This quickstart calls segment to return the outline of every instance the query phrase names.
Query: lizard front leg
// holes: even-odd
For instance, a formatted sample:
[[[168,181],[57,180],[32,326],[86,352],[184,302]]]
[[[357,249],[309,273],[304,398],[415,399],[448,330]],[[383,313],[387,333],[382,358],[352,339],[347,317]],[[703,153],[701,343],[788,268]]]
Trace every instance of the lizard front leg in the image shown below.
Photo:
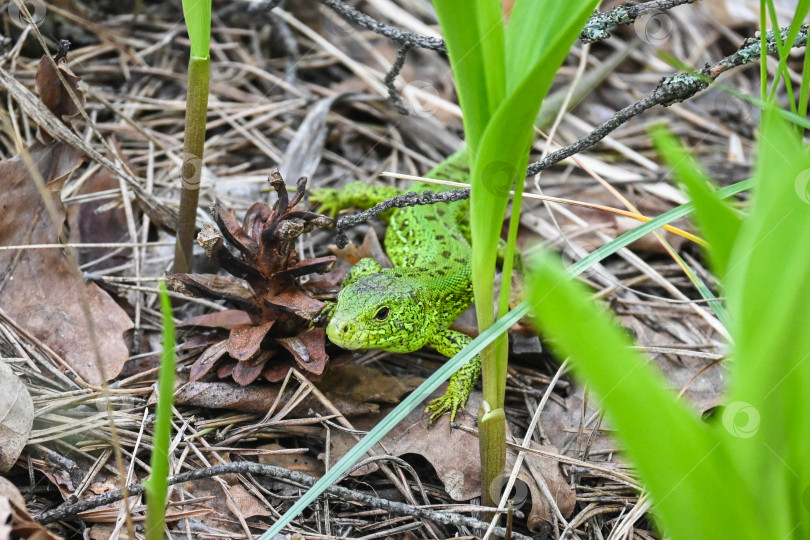
[[[433,422],[446,412],[450,412],[450,422],[454,421],[458,409],[465,404],[481,373],[481,356],[476,356],[450,378],[447,390],[443,396],[432,400],[424,412],[430,415],[430,422]],[[439,353],[451,358],[472,341],[470,337],[454,330],[446,329],[436,334],[428,345],[435,348]]]
[[[385,200],[404,193],[400,189],[388,186],[370,185],[360,181],[354,181],[340,188],[315,188],[310,193],[310,201],[322,213],[334,218],[340,210],[348,208],[356,208],[362,210],[368,209]],[[380,214],[379,218],[386,221],[390,218],[390,210]]]

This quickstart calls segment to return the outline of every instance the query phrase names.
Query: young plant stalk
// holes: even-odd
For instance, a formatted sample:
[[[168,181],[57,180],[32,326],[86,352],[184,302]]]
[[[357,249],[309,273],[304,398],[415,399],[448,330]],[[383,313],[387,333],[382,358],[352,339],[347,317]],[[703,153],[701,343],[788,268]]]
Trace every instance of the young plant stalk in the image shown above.
[[[143,483],[147,495],[146,536],[147,540],[160,540],[164,537],[165,511],[167,500],[169,468],[169,448],[171,441],[171,423],[175,373],[175,357],[174,353],[175,335],[171,304],[166,288],[165,281],[159,281],[163,329],[163,348],[159,373],[156,415],[153,439],[153,449],[150,462],[151,476]]]
[[[434,4],[444,34],[452,69],[456,80],[471,164],[471,202],[472,278],[479,328],[483,332],[495,323],[493,309],[496,254],[502,225],[512,189],[522,183],[533,131],[533,122],[548,91],[555,73],[596,4],[596,0],[562,3],[543,1],[514,3],[507,23],[498,0],[479,0],[472,3],[459,0],[437,0]],[[484,399],[479,414],[483,504],[492,505],[505,464],[505,423],[504,404],[508,345],[505,334],[482,353]],[[498,315],[504,316],[508,307],[511,261],[507,261]],[[507,257],[512,258],[519,204],[516,198]]]
[[[191,271],[192,255],[196,217],[202,168],[207,117],[208,98],[210,79],[210,42],[211,0],[190,0],[183,2],[184,13],[191,43],[191,55],[189,60],[183,160],[181,173],[182,179],[180,204],[173,269],[174,273],[187,273]]]

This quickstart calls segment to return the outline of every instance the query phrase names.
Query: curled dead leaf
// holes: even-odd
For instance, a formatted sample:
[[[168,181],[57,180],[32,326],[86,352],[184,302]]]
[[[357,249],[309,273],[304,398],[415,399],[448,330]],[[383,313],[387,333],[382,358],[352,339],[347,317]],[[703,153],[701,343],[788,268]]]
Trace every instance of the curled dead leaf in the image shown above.
[[[0,359],[0,472],[4,473],[10,470],[21,453],[28,439],[33,424],[34,408],[32,399],[25,385],[13,372],[7,363]]]

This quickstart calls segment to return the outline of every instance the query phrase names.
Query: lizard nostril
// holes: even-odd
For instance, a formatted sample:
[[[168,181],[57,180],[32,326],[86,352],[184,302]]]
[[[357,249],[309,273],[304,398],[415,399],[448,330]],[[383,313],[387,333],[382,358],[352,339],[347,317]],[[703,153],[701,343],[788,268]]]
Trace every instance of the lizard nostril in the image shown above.
[[[348,333],[349,329],[349,325],[347,324],[345,324],[342,329],[343,334],[344,333]]]

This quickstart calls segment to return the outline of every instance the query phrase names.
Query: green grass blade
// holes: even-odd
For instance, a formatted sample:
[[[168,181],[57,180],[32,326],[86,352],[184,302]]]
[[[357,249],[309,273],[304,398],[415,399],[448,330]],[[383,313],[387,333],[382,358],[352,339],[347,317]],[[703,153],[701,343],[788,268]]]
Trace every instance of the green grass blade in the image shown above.
[[[736,462],[750,470],[750,482],[759,488],[764,509],[774,522],[772,537],[810,538],[810,523],[807,519],[807,490],[810,485],[810,433],[807,428],[810,423],[810,331],[810,311],[807,306],[810,287],[810,240],[807,235],[810,225],[810,200],[807,189],[810,178],[810,153],[793,127],[780,118],[777,110],[767,110],[763,116],[753,199],[750,215],[743,225],[730,261],[725,286],[729,309],[734,313],[730,330],[734,341],[730,405],[722,420],[728,437],[734,440]]]
[[[171,303],[166,288],[165,281],[161,280],[159,284],[163,329],[163,348],[159,373],[158,391],[153,439],[153,448],[150,462],[151,474],[144,484],[147,496],[146,535],[147,540],[160,540],[164,537],[165,515],[168,489],[169,463],[169,448],[171,441],[171,424],[175,374],[175,331]]]
[[[506,89],[505,76],[504,24],[501,1],[479,0],[468,4],[474,6],[478,11],[479,36],[486,77],[486,84],[488,108],[488,119],[503,100]]]
[[[690,196],[696,206],[696,219],[710,247],[706,252],[717,276],[725,275],[731,251],[740,227],[741,219],[730,206],[719,198],[709,177],[696,161],[666,128],[659,126],[652,131],[653,141],[668,167],[672,169],[676,179],[685,185]]]
[[[541,329],[553,342],[561,357],[570,357],[574,369],[594,392],[617,430],[616,434],[649,491],[655,504],[653,509],[667,534],[676,539],[763,538],[765,530],[736,515],[755,516],[757,511],[752,492],[729,460],[725,446],[687,405],[678,399],[663,377],[646,363],[644,357],[630,348],[632,344],[627,335],[614,324],[606,312],[591,301],[587,290],[580,284],[571,280],[559,263],[546,254],[535,260],[529,277],[531,301]]]
[[[485,284],[491,285],[494,281],[496,247],[499,240],[500,226],[509,198],[509,191],[526,168],[529,147],[533,133],[533,123],[543,99],[547,93],[557,69],[563,61],[576,37],[596,4],[597,0],[590,0],[573,5],[569,4],[565,13],[555,13],[550,2],[516,2],[507,29],[507,64],[514,72],[507,71],[507,86],[512,90],[494,114],[483,135],[480,149],[472,164],[471,197],[471,229],[473,249],[473,281],[476,286],[476,299],[486,298]],[[549,31],[549,36],[534,35],[534,46],[529,50],[522,51],[517,48],[517,43],[524,43],[526,39],[516,37],[517,32],[531,28],[533,24]],[[537,8],[526,9],[522,6],[539,4],[550,8],[549,14]],[[480,314],[491,311],[482,307]]]
[[[183,10],[190,41],[191,45],[191,56],[199,58],[208,58],[210,51],[211,15],[212,0],[183,0]]]
[[[435,0],[434,7],[443,31],[457,89],[459,103],[464,113],[464,126],[466,143],[471,156],[475,155],[485,126],[490,115],[486,67],[481,41],[479,17],[478,10],[471,7],[469,2],[462,0]]]

